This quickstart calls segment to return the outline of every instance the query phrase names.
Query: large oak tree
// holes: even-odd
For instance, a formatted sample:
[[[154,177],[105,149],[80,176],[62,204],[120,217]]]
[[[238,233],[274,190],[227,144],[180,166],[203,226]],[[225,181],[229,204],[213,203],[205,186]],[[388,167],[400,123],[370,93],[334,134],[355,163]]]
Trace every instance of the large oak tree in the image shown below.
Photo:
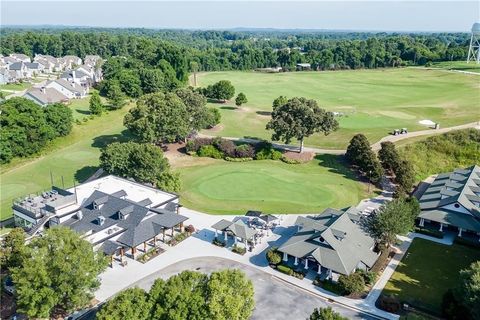
[[[339,128],[338,122],[334,118],[333,113],[326,111],[318,106],[316,101],[307,99],[302,97],[300,98],[296,97],[285,101],[285,97],[279,97],[274,101],[273,106],[272,118],[267,124],[266,129],[274,131],[272,135],[272,140],[277,141],[282,141],[288,144],[293,139],[300,141],[300,152],[303,152],[304,138],[308,137],[317,132],[321,132],[327,135]]]

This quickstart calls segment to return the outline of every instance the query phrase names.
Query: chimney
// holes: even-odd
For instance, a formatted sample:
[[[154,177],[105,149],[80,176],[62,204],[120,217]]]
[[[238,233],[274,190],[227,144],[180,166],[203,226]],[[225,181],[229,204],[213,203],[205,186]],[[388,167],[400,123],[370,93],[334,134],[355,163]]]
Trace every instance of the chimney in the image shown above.
[[[41,92],[44,94],[46,94],[46,89],[43,85],[41,88]]]

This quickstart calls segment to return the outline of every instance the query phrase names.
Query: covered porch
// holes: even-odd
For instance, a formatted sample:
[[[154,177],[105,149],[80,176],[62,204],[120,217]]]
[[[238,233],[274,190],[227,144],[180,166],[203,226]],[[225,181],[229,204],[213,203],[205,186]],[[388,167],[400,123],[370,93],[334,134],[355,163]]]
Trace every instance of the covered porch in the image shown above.
[[[257,243],[258,239],[257,237],[258,231],[253,228],[249,227],[246,223],[241,220],[238,220],[234,222],[223,219],[211,226],[215,231],[215,238],[220,241],[223,241],[227,246],[228,242],[229,236],[233,238],[233,245],[238,245],[236,244],[242,243],[247,250],[251,247],[250,249],[253,249]]]

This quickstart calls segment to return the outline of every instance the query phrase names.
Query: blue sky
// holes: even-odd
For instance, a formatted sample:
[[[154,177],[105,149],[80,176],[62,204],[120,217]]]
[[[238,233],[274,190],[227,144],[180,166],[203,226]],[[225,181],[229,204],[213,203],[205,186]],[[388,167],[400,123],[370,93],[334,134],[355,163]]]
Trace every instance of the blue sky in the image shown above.
[[[82,26],[118,27],[173,28],[200,29],[220,29],[240,27],[267,28],[353,30],[392,31],[468,31],[474,22],[480,20],[480,1],[474,1],[305,1],[198,1],[68,1],[1,1],[1,25],[59,25]]]

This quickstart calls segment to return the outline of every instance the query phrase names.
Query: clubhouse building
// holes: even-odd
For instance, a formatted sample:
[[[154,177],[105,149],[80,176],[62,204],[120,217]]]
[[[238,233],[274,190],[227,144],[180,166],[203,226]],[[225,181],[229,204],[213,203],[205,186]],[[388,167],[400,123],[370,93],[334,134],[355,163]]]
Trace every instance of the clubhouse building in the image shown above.
[[[419,199],[421,211],[418,217],[418,226],[425,227],[435,228],[441,231],[455,231],[459,237],[466,236],[476,236],[480,235],[480,168],[477,164],[465,169],[457,169],[452,172],[439,174]]]
[[[160,239],[164,242],[174,237],[175,232],[183,232],[183,224],[188,218],[179,214],[178,195],[166,192],[125,179],[110,175],[80,185],[67,190],[55,187],[50,191],[37,195],[31,195],[13,202],[13,209],[15,225],[26,228],[30,236],[42,231],[44,227],[53,227],[57,225],[67,226],[81,234],[84,239],[89,241],[97,249],[102,250],[108,256],[130,254],[134,258],[138,248],[146,252],[148,247],[155,247]]]
[[[333,209],[327,209],[319,215],[305,217],[301,216],[296,219],[297,232],[278,249],[283,255],[283,261],[288,262],[292,260],[294,266],[302,265],[306,270],[313,268],[324,278],[336,280],[340,274],[348,275],[359,269],[369,270],[374,264],[378,258],[379,254],[373,251],[376,242],[362,230],[359,224],[361,216],[357,209],[351,207],[345,211]]]

